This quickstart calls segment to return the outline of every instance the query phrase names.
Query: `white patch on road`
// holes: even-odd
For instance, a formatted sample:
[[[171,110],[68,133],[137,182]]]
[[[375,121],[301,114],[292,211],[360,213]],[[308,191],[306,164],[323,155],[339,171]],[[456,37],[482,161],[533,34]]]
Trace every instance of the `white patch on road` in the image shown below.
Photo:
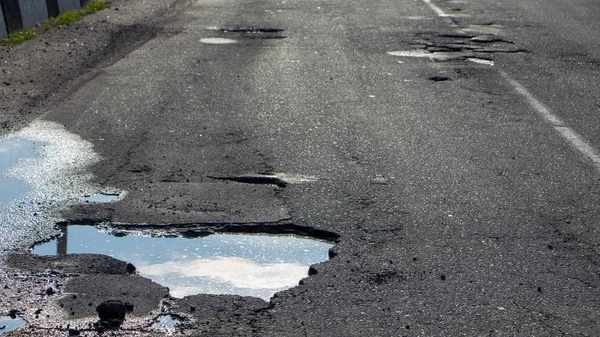
[[[490,24],[492,25],[468,25],[467,27],[459,29],[458,32],[463,33],[474,33],[478,34],[497,35],[501,33],[502,27],[502,26],[494,24]]]
[[[206,44],[233,44],[237,43],[237,40],[225,38],[211,37],[209,38],[204,38],[200,39],[200,42]]]
[[[263,175],[265,176],[269,176],[278,178],[286,182],[286,183],[295,184],[309,183],[316,182],[317,178],[313,176],[309,176],[297,174],[283,173],[273,173],[275,174],[267,175]]]
[[[427,19],[431,20],[433,18],[428,18],[421,16],[406,16],[401,18],[404,18],[402,19],[411,20],[427,20]]]
[[[470,15],[462,14],[449,14],[445,12],[439,7],[431,2],[431,0],[423,0],[424,3],[428,5],[431,9],[433,11],[440,17],[467,17]]]
[[[565,125],[563,121],[557,116],[552,113],[549,109],[534,96],[522,85],[517,81],[512,78],[504,71],[500,71],[500,73],[515,89],[519,94],[523,96],[526,100],[537,112],[539,116],[540,116],[554,127],[560,134],[566,140],[581,153],[593,162],[597,169],[600,170],[600,155],[597,150],[585,141],[576,131]]]
[[[426,50],[420,49],[415,50],[395,51],[387,52],[388,55],[403,57],[420,58],[427,58],[433,61],[444,61],[460,59],[465,59],[465,58],[473,55],[473,53],[469,52],[458,51],[454,52],[431,52]]]
[[[494,61],[480,58],[472,57],[466,59],[470,62],[471,62],[484,65],[492,66],[494,65]]]

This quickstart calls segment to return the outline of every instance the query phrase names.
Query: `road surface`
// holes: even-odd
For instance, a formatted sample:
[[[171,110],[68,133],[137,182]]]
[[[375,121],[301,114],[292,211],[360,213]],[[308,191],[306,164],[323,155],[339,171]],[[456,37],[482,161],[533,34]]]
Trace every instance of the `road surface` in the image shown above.
[[[95,76],[47,112],[42,119],[59,123],[91,143],[103,160],[91,168],[97,182],[126,191],[128,196],[118,203],[86,205],[63,211],[66,219],[107,219],[124,224],[197,224],[203,228],[292,228],[315,229],[338,237],[330,260],[316,265],[298,287],[279,293],[268,303],[246,299],[200,295],[182,300],[168,299],[171,312],[188,317],[191,323],[181,335],[340,336],[596,336],[600,322],[600,236],[598,231],[600,188],[600,99],[597,93],[600,80],[600,4],[591,0],[561,1],[444,1],[440,0],[366,1],[247,1],[197,0],[161,28],[157,36],[112,65],[95,71]],[[74,313],[90,312],[83,303],[61,299]],[[279,186],[259,175],[272,174],[288,182]],[[27,265],[23,256],[15,257],[13,265]],[[141,336],[157,333],[136,327]],[[23,335],[37,331],[33,321]],[[44,303],[60,300],[48,295]]]

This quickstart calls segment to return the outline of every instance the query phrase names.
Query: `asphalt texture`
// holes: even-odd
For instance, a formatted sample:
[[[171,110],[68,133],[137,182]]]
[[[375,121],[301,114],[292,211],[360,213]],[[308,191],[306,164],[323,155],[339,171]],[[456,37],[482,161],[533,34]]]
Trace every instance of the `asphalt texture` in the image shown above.
[[[199,231],[295,232],[336,241],[329,261],[315,265],[297,287],[276,294],[269,303],[251,297],[199,295],[178,299],[169,297],[167,289],[137,275],[131,265],[100,256],[34,257],[25,252],[4,255],[0,313],[16,310],[30,323],[10,336],[96,335],[94,308],[105,300],[118,300],[135,305],[119,330],[104,331],[107,336],[160,336],[151,326],[161,313],[170,313],[184,320],[174,336],[520,336],[597,335],[600,321],[599,232],[600,167],[592,153],[582,151],[582,142],[593,150],[600,148],[598,84],[600,80],[598,4],[593,1],[353,1],[198,1],[177,7],[153,22],[152,38],[138,38],[128,54],[82,72],[87,81],[73,81],[35,115],[60,124],[93,144],[102,161],[90,168],[97,182],[128,192],[120,202],[77,206],[62,211],[63,218],[91,223],[107,219],[115,223]],[[28,122],[11,109],[10,129]],[[574,131],[581,141],[562,136],[566,129]],[[56,280],[59,292],[48,291],[48,280]],[[537,102],[562,123],[553,124]],[[426,57],[403,57],[408,50]]]

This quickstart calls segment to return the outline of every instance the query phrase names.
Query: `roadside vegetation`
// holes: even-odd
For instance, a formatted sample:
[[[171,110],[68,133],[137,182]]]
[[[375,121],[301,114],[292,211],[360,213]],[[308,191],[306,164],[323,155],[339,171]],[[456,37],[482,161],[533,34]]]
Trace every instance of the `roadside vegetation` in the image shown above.
[[[37,36],[38,35],[53,28],[54,27],[76,22],[80,20],[85,16],[97,12],[97,11],[109,8],[110,4],[110,0],[93,0],[92,2],[82,9],[68,11],[57,16],[49,19],[35,26],[29,27],[10,34],[8,37],[0,40],[0,44],[10,46],[18,45]]]

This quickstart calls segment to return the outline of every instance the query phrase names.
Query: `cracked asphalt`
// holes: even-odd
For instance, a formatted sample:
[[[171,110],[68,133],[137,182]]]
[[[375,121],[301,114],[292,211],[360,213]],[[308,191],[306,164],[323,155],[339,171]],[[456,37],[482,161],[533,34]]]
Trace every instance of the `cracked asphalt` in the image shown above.
[[[161,336],[166,333],[152,327],[158,316],[168,312],[183,320],[180,328],[169,333],[184,336],[514,336],[597,335],[600,320],[599,215],[600,188],[599,135],[600,101],[596,92],[600,82],[598,4],[591,0],[561,1],[389,1],[220,1],[115,0],[109,8],[72,25],[53,31],[14,49],[0,48],[3,86],[0,93],[0,133],[8,134],[39,118],[59,124],[91,143],[102,159],[90,168],[95,183],[128,192],[121,201],[102,204],[84,204],[58,210],[66,221],[91,224],[103,222],[187,231],[293,232],[334,240],[329,261],[314,265],[297,287],[276,294],[269,302],[250,297],[200,294],[179,299],[171,297],[168,289],[138,275],[131,264],[101,255],[34,256],[25,250],[1,253],[0,315],[15,310],[29,323],[9,336],[96,336],[96,306],[109,299],[133,304],[120,330],[102,332],[103,336]]]

